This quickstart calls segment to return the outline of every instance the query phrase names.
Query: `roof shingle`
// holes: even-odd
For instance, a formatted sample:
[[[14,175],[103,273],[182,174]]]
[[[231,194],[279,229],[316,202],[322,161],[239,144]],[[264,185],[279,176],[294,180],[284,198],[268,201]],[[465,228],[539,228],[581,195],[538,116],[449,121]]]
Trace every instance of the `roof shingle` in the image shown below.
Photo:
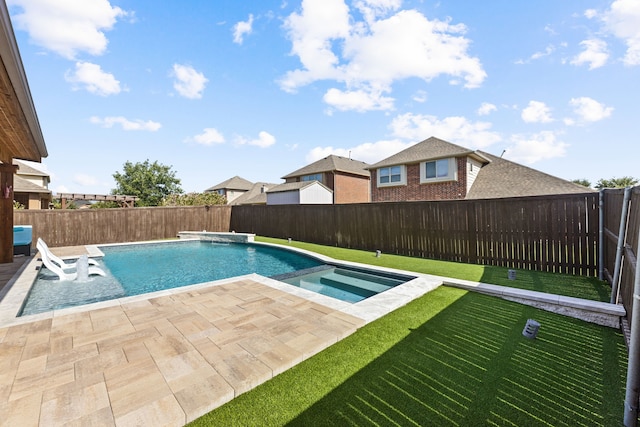
[[[330,155],[326,157],[297,170],[282,177],[282,179],[285,179],[320,173],[336,171],[368,177],[371,175],[368,169],[370,165],[364,162],[334,155]]]

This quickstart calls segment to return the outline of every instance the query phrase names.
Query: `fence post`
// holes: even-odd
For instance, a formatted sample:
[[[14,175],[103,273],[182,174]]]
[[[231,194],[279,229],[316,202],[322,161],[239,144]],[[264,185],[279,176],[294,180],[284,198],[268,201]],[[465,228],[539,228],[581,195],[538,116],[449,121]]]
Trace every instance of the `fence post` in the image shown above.
[[[605,190],[604,188],[599,191],[599,248],[600,248],[598,256],[598,277],[600,281],[604,280],[604,194]]]
[[[636,256],[635,275],[632,312],[630,329],[631,328],[629,348],[629,354],[626,387],[624,421],[625,427],[634,427],[637,425],[638,413],[638,405],[640,393],[640,367],[638,367],[640,354],[640,270]],[[638,248],[636,248],[636,255],[639,255],[640,249],[640,231],[639,233]]]
[[[618,298],[620,275],[624,247],[626,240],[626,232],[627,228],[626,226],[629,213],[629,201],[631,197],[631,187],[626,187],[624,191],[623,205],[622,205],[619,231],[618,236],[618,241],[614,268],[614,272],[612,280],[611,303],[616,305],[618,302]],[[603,252],[602,246],[600,252]]]

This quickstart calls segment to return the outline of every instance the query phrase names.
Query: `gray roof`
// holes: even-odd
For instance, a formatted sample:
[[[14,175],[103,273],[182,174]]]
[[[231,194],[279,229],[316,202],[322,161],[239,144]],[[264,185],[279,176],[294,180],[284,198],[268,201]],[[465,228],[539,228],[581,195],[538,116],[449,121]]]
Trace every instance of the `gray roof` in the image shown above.
[[[319,181],[314,180],[312,181],[305,181],[285,183],[276,186],[268,190],[267,189],[267,193],[274,193],[300,190],[307,187],[311,185],[317,184],[323,187],[332,193],[332,190],[331,190]]]
[[[372,165],[367,169],[376,169],[382,167],[417,163],[428,160],[450,157],[472,156],[485,164],[489,159],[485,159],[472,150],[434,137],[429,138],[410,147],[377,163]]]
[[[594,190],[519,164],[478,150],[478,153],[491,161],[481,168],[471,188],[466,197],[468,199],[477,199],[526,196],[593,192]]]
[[[370,173],[368,169],[370,165],[364,162],[334,155],[330,155],[326,157],[297,170],[282,177],[284,179],[327,172],[336,171],[368,177],[370,177]]]
[[[228,204],[233,205],[239,205],[262,204],[266,204],[266,192],[261,191],[264,185],[265,191],[278,185],[278,184],[259,182],[252,185],[254,186],[248,191],[233,200]]]
[[[49,174],[33,167],[22,161],[13,158],[13,164],[19,167],[15,175],[23,175],[44,176],[49,176]]]
[[[214,186],[206,189],[205,192],[215,191],[221,189],[240,190],[249,191],[253,187],[253,183],[245,179],[238,176],[235,176]]]
[[[14,179],[14,192],[19,193],[32,193],[51,194],[51,191],[43,187],[33,183],[15,174]]]

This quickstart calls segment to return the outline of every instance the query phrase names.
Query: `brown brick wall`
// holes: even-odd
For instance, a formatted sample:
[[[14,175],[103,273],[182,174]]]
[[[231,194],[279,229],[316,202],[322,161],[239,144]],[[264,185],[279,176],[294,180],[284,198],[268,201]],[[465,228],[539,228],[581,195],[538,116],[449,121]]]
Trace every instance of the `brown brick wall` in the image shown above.
[[[447,200],[464,199],[466,196],[466,158],[457,158],[458,180],[454,181],[424,184],[420,184],[420,164],[406,165],[407,181],[407,185],[394,186],[390,187],[377,187],[377,171],[371,170],[371,186],[372,190],[371,197],[371,202],[400,201],[414,201]]]
[[[347,175],[336,172],[334,176],[334,203],[337,204],[360,203],[366,203],[370,201],[369,193],[370,189],[369,178],[359,176]]]

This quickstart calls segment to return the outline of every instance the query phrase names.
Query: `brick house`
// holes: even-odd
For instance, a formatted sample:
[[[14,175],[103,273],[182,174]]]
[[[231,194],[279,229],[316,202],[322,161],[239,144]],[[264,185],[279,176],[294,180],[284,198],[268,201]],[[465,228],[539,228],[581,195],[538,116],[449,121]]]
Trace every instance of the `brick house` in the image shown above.
[[[368,167],[371,173],[371,202],[472,199],[478,199],[591,192],[593,190],[571,182],[501,158],[479,150],[471,150],[434,137],[431,137],[381,161]]]
[[[333,192],[333,204],[365,203],[370,201],[370,173],[368,169],[369,164],[359,161],[334,155],[330,155],[324,158],[286,175],[282,177],[286,183],[290,183],[308,181],[318,181]]]

